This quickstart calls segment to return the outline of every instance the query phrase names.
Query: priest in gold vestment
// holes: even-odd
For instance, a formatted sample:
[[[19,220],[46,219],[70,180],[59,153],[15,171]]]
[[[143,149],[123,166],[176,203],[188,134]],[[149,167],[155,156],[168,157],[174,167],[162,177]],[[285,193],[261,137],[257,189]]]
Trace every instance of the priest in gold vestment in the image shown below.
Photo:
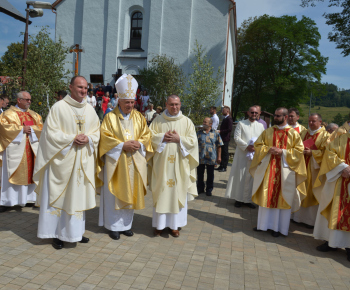
[[[320,187],[321,193],[319,202],[319,206],[313,234],[316,239],[325,240],[325,243],[317,247],[317,250],[324,252],[334,251],[338,248],[345,248],[347,253],[347,258],[350,262],[350,196],[349,192],[350,180],[350,133],[348,132],[336,138],[326,147],[318,177],[314,185],[316,189]]]
[[[307,129],[302,125],[298,123],[300,117],[299,113],[300,114],[298,109],[294,108],[290,108],[288,111],[288,119],[287,121],[288,125],[298,132],[299,134],[303,131]]]
[[[275,112],[274,119],[275,126],[269,128],[263,132],[254,144],[255,152],[250,171],[254,178],[252,194],[252,201],[259,205],[257,227],[253,230],[260,231],[272,230],[272,236],[277,237],[281,234],[288,235],[291,213],[299,210],[302,201],[305,197],[305,190],[306,170],[304,157],[303,155],[304,147],[301,139],[299,133],[287,125],[288,112],[286,108],[278,108]]]
[[[325,148],[328,143],[329,133],[321,126],[322,118],[320,114],[314,113],[309,116],[309,129],[301,132],[301,137],[304,142],[309,139],[313,139],[312,143],[315,147],[309,145],[309,147],[305,146],[304,153],[305,162],[307,170],[307,180],[305,181],[306,193],[306,198],[302,201],[300,209],[296,212],[292,214],[292,220],[298,223],[303,223],[308,228],[313,228],[315,222],[318,209],[319,199],[317,196],[317,192],[314,193],[313,186],[318,175]]]
[[[101,138],[99,146],[99,164],[97,170],[101,196],[100,201],[99,226],[103,226],[110,231],[109,236],[113,239],[118,240],[121,234],[128,236],[133,236],[133,231],[131,230],[134,213],[134,210],[139,210],[145,207],[144,197],[147,189],[147,167],[146,156],[153,152],[150,140],[151,135],[145,119],[140,112],[134,110],[135,96],[138,86],[137,81],[130,75],[125,74],[118,79],[115,85],[119,98],[118,105],[113,111],[107,114],[103,120],[101,128]]]
[[[332,133],[329,138],[329,142],[333,141],[336,138],[340,136],[349,132],[350,128],[350,120],[348,121],[347,121],[341,126],[334,131]]]
[[[149,188],[153,196],[153,212],[152,225],[156,228],[154,232],[155,236],[160,236],[164,228],[170,228],[170,234],[174,237],[179,237],[179,227],[184,227],[187,223],[187,202],[192,200],[197,196],[196,177],[196,169],[199,163],[198,141],[194,125],[190,119],[184,116],[180,110],[181,106],[181,102],[179,96],[172,95],[167,98],[166,106],[166,110],[152,122],[150,128],[152,135],[152,144],[155,154],[149,162],[148,167]]]
[[[37,154],[38,147],[38,143],[43,125],[41,116],[33,111],[29,109],[31,102],[31,97],[28,92],[22,91],[17,94],[17,102],[16,106],[12,106],[1,115],[0,120],[0,153],[2,160],[0,166],[2,162],[1,183],[1,187],[0,212],[6,211],[7,207],[17,205],[24,206],[28,203],[32,203],[36,202],[35,185],[33,182],[33,173],[35,158]]]
[[[44,239],[53,238],[52,246],[56,249],[64,248],[64,242],[76,242],[87,243],[89,239],[83,236],[85,229],[85,211],[96,207],[95,171],[98,145],[100,134],[100,121],[94,109],[86,102],[87,88],[87,81],[82,76],[74,76],[69,87],[72,95],[67,95],[64,99],[57,102],[53,105],[46,119],[40,141],[33,179],[37,185],[36,190],[38,195],[37,204],[40,208],[38,230],[38,237]]]

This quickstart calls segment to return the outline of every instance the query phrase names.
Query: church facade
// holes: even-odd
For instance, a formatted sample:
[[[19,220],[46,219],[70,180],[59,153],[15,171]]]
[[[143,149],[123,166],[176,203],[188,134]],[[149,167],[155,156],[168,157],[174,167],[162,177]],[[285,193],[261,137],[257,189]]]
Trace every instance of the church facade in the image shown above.
[[[186,74],[190,73],[191,67],[190,57],[192,56],[196,41],[203,46],[207,55],[211,57],[215,72],[220,67],[223,72],[222,85],[223,94],[215,101],[215,106],[231,105],[233,89],[233,78],[236,59],[236,13],[234,0],[56,0],[53,5],[57,12],[56,21],[56,38],[61,37],[68,46],[79,44],[84,50],[79,56],[79,74],[91,81],[91,75],[102,75],[104,84],[109,83],[113,84],[115,75],[124,73],[138,75],[140,69],[147,67],[148,63],[155,55],[164,54],[173,58],[182,68]],[[75,55],[73,52],[69,57],[67,67],[74,72]]]

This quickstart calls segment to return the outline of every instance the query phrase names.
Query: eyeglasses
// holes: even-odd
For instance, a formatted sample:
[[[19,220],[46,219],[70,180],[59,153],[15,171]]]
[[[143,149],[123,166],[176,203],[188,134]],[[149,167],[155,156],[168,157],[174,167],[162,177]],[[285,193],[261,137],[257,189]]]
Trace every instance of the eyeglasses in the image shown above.
[[[250,114],[258,114],[258,112],[250,112]]]
[[[31,99],[29,99],[21,98],[21,99],[26,101],[27,102],[31,102]]]

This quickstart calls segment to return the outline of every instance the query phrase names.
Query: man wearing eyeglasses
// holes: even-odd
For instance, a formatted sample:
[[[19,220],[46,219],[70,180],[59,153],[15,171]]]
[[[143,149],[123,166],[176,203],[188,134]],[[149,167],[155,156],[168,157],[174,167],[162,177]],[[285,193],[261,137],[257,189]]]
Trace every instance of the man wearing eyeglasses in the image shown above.
[[[263,132],[254,144],[255,154],[250,168],[250,172],[254,178],[252,194],[252,201],[259,205],[258,217],[256,231],[263,231],[272,230],[272,236],[277,238],[280,234],[288,235],[291,213],[300,209],[301,202],[306,196],[305,182],[307,173],[305,164],[304,153],[304,146],[300,135],[287,124],[288,112],[287,108],[279,108],[275,110],[274,119],[275,126],[269,128]]]
[[[34,163],[38,148],[38,143],[43,125],[41,116],[33,111],[29,109],[31,102],[31,96],[28,92],[22,91],[17,94],[17,102],[16,106],[12,106],[1,115],[0,126],[0,154],[2,158],[0,212],[4,212],[9,207],[16,205],[25,206],[25,205],[36,201],[35,185],[32,178],[33,177]]]
[[[249,108],[248,113],[249,118],[239,122],[234,133],[234,139],[237,145],[229,177],[225,197],[235,199],[235,207],[241,208],[242,204],[254,209],[255,205],[251,203],[252,193],[253,179],[249,172],[249,168],[254,155],[254,143],[264,130],[263,125],[257,121],[258,114],[258,109],[255,105]]]

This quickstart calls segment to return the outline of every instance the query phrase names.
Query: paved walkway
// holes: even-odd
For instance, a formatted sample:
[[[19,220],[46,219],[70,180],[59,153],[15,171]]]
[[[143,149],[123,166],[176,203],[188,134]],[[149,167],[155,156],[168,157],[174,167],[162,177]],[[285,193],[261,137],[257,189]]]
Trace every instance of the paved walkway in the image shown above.
[[[146,209],[136,212],[134,219],[134,237],[122,236],[118,242],[109,238],[105,229],[97,226],[98,208],[87,212],[86,235],[91,241],[87,244],[66,244],[66,248],[59,250],[52,249],[51,240],[41,240],[36,237],[38,217],[38,209],[26,208],[17,208],[0,214],[0,288],[7,289],[235,289],[305,289],[350,289],[350,263],[346,259],[345,250],[323,254],[314,249],[321,242],[312,239],[312,231],[291,223],[289,236],[276,238],[265,232],[255,232],[251,229],[256,225],[257,211],[246,208],[235,209],[233,201],[224,198],[225,186],[230,172],[216,173],[214,196],[210,197],[203,195],[189,204],[188,225],[182,229],[180,237],[176,239],[166,233],[155,239],[151,226],[152,206],[151,196],[146,196]]]

